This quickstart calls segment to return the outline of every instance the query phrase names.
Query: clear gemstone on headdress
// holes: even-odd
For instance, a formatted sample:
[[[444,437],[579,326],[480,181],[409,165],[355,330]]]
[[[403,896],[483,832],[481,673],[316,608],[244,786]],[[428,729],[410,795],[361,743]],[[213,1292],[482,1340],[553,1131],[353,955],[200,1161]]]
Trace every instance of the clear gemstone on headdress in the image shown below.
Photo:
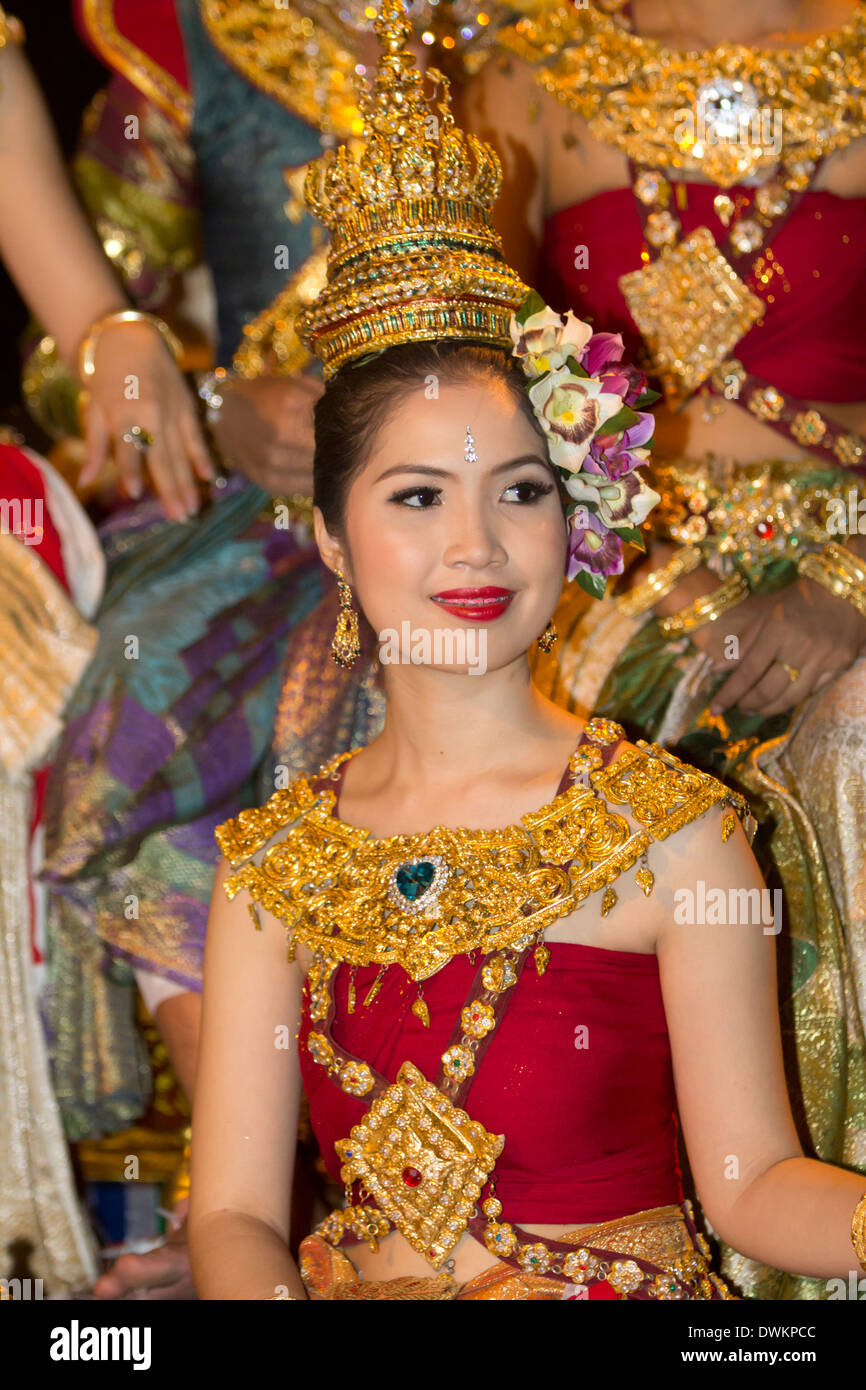
[[[464,450],[464,457],[467,463],[476,463],[478,460],[476,445],[471,429],[467,425],[466,432]]]

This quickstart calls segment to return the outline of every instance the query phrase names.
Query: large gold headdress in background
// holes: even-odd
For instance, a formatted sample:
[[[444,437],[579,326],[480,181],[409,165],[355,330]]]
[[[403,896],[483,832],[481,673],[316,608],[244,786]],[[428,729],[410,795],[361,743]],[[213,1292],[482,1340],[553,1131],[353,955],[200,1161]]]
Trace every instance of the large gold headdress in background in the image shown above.
[[[490,212],[501,186],[501,164],[492,147],[455,127],[446,77],[433,68],[423,78],[407,45],[411,30],[402,0],[384,0],[375,27],[383,49],[374,85],[361,98],[365,125],[359,151],[346,144],[312,164],[304,190],[308,206],[327,226],[331,239],[327,284],[317,301],[299,316],[296,329],[305,346],[322,360],[327,378],[349,361],[392,345],[421,340],[456,338],[512,347],[509,322],[528,290],[504,261],[500,238],[491,225]],[[431,103],[424,96],[425,79],[436,89]]]

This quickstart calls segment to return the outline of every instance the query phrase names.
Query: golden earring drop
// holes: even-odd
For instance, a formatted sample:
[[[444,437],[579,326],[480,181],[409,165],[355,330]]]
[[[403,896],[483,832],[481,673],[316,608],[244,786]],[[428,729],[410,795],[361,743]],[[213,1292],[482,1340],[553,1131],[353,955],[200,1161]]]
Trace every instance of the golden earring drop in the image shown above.
[[[340,605],[335,632],[331,645],[333,660],[343,668],[350,669],[360,654],[357,612],[351,607],[352,595],[350,587],[338,569],[336,575]]]
[[[537,640],[538,644],[542,651],[549,653],[558,639],[558,633],[552,619],[548,623],[546,628]]]

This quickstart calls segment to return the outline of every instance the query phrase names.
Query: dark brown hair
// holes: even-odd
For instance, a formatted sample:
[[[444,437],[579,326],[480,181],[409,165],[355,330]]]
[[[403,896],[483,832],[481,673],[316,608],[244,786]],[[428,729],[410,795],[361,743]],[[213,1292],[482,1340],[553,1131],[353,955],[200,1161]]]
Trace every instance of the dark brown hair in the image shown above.
[[[329,533],[342,536],[347,494],[352,480],[366,462],[377,433],[400,398],[400,388],[416,387],[431,376],[439,384],[462,384],[476,380],[503,379],[534,428],[543,437],[526,390],[526,378],[505,349],[453,340],[398,345],[359,365],[345,365],[328,384],[315,409],[314,504],[320,508]]]

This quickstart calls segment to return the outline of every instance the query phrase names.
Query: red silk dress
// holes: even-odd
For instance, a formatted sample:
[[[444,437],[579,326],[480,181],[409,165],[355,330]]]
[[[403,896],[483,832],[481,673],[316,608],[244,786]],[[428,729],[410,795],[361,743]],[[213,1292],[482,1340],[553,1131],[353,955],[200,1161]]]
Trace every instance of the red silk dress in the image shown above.
[[[478,1069],[468,1106],[471,1116],[491,1132],[505,1134],[505,1148],[496,1165],[496,1191],[508,1219],[523,1224],[582,1225],[681,1202],[682,1192],[676,1152],[675,1096],[669,1043],[656,956],[553,942],[547,971],[541,978],[532,966],[522,971],[500,1026]],[[364,1061],[391,1082],[407,1058],[433,1081],[457,1016],[469,993],[478,964],[461,954],[423,983],[430,1024],[428,1028],[410,1011],[419,987],[399,967],[385,971],[378,996],[368,1008],[362,1002],[379,971],[376,964],[355,970],[356,1008],[348,1012],[349,966],[337,965],[334,980],[335,1014],[330,1036],[349,1054]],[[340,1161],[333,1146],[364,1118],[368,1103],[343,1091],[312,1058],[306,1044],[312,1028],[307,990],[298,1041],[300,1066],[312,1124],[330,1176],[340,1181]],[[589,1298],[614,1298],[614,1292],[604,1282],[590,1288]],[[558,791],[568,786],[567,768]]]
[[[866,398],[866,337],[861,329],[866,315],[866,198],[844,198],[825,192],[806,192],[789,219],[772,238],[772,261],[763,270],[766,280],[753,273],[745,277],[748,287],[767,304],[764,316],[736,345],[735,354],[749,372],[772,382],[779,390],[809,400],[846,403]],[[632,190],[628,187],[605,192],[551,215],[545,226],[542,294],[560,312],[569,308],[610,332],[622,332],[627,358],[633,359],[642,342],[618,284],[619,277],[640,268],[643,234]],[[714,209],[715,185],[685,182],[687,208],[676,207],[684,238],[700,226],[707,226],[719,243],[726,233]],[[575,269],[576,248],[586,246],[590,269]],[[755,189],[735,187],[728,190],[732,198],[752,197]]]

